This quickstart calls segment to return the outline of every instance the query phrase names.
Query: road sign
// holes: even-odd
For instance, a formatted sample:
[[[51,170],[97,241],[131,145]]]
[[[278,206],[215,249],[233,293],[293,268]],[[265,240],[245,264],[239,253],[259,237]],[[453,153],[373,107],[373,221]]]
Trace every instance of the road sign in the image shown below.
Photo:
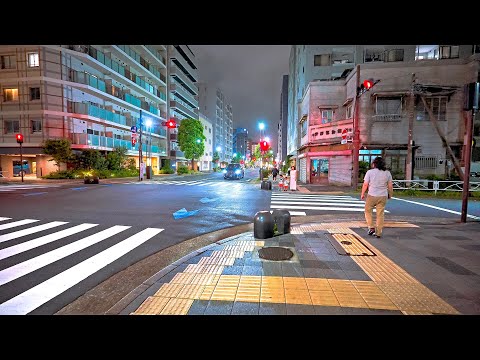
[[[136,133],[137,131],[137,126],[132,126],[131,129],[132,133]]]
[[[343,129],[342,132],[342,140],[346,140],[347,138],[347,129]],[[342,143],[343,145],[343,142]]]
[[[341,142],[341,144],[346,144],[347,142],[347,140],[346,139],[342,139]]]

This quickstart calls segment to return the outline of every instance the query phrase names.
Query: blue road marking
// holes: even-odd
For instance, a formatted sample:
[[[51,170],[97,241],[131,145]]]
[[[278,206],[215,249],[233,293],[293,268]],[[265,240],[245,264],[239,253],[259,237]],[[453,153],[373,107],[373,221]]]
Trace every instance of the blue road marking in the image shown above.
[[[76,188],[71,188],[71,190],[80,190],[87,189],[87,187],[80,187]]]
[[[23,196],[27,196],[40,195],[48,193],[46,192],[35,192],[37,193],[33,193],[23,194]]]

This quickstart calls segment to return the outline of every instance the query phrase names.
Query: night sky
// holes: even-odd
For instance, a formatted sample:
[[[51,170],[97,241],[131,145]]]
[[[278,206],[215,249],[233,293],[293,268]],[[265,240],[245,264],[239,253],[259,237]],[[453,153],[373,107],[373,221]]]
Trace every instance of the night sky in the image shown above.
[[[260,134],[258,124],[262,119],[266,125],[265,134],[273,140],[272,145],[276,151],[277,141],[277,126],[280,115],[280,98],[283,75],[288,73],[290,45],[189,45],[195,55],[197,62],[200,79],[218,87],[223,91],[226,98],[233,108],[233,129],[240,127],[247,128],[249,135],[254,141],[258,141]]]

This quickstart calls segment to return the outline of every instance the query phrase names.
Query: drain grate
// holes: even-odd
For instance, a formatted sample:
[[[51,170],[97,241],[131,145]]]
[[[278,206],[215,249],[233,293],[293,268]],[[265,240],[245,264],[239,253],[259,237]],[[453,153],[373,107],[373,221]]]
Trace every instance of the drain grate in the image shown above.
[[[294,256],[292,255],[294,255],[292,251],[286,248],[280,247],[264,247],[258,251],[259,257],[263,259],[268,260],[279,261],[288,260]]]

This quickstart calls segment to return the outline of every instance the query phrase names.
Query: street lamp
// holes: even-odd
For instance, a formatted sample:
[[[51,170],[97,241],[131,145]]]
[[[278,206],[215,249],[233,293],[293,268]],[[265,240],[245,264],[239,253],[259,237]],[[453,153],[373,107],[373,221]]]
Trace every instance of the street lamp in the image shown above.
[[[146,125],[147,132],[149,133],[149,140],[147,150],[147,165],[152,166],[151,152],[152,146],[151,148],[152,138],[151,128],[153,123],[151,119],[147,119],[145,123]],[[148,172],[148,169],[147,170]]]

